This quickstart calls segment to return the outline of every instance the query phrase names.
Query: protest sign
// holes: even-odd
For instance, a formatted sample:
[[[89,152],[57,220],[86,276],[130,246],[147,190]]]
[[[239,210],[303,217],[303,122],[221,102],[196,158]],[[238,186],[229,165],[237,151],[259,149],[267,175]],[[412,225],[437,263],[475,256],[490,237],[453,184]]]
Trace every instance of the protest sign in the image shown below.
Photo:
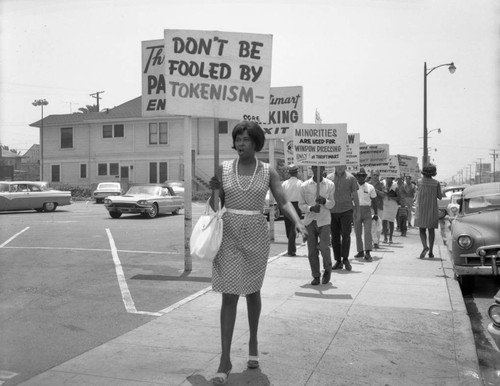
[[[303,94],[301,86],[292,86],[288,87],[272,87],[270,91],[268,119],[263,119],[262,121],[256,120],[265,132],[266,139],[292,139],[293,135],[292,126],[294,124],[303,122]],[[244,114],[242,120],[253,120],[251,114]]]
[[[346,160],[347,124],[297,124],[293,126],[294,137],[293,140],[293,147],[295,155],[295,161],[298,165],[311,166],[315,165],[320,166],[325,166],[346,165]]]
[[[165,81],[164,75],[165,69],[164,42],[163,38],[158,40],[142,41],[142,116],[162,116],[166,115],[165,106],[166,108],[165,89],[164,85]]]
[[[250,115],[248,120],[259,121],[268,116],[270,91],[272,44],[272,35],[238,33],[214,31],[180,30],[164,30],[165,67],[164,83],[158,86],[166,91],[166,112],[170,115],[184,115],[242,120],[243,114]]]
[[[404,155],[399,154],[397,155],[398,159],[398,162],[401,174],[406,176],[408,175],[416,179],[419,177],[418,157]]]
[[[348,133],[347,136],[346,160],[347,170],[351,172],[357,172],[359,169],[360,141],[360,133],[354,133],[352,134]]]
[[[360,166],[365,167],[371,163],[388,162],[389,154],[389,144],[372,144],[368,145],[363,143],[360,147]]]

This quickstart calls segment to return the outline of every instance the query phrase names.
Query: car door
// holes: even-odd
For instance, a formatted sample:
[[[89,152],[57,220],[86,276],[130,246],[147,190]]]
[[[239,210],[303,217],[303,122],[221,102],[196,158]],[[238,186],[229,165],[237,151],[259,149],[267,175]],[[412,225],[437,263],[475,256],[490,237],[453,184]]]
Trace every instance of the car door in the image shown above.
[[[23,210],[33,208],[29,204],[29,197],[27,188],[27,184],[10,184],[9,207],[7,210]]]

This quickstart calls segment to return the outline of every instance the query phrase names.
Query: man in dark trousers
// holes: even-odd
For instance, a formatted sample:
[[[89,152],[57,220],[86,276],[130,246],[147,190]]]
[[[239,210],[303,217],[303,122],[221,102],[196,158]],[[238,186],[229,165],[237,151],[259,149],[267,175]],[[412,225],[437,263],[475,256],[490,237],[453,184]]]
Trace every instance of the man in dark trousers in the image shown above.
[[[340,165],[335,167],[335,173],[330,174],[328,178],[334,182],[335,188],[335,195],[334,193],[335,204],[331,211],[331,230],[332,246],[334,257],[336,261],[332,268],[333,270],[340,269],[344,266],[346,270],[351,271],[352,267],[348,259],[349,255],[351,239],[351,233],[354,214],[359,217],[359,199],[357,194],[359,186],[355,177],[350,173],[346,171],[346,165]]]
[[[288,167],[289,179],[282,182],[282,186],[285,192],[287,197],[294,207],[300,218],[301,216],[301,212],[298,205],[300,194],[300,188],[302,181],[297,177],[298,171],[298,167],[291,163]],[[296,256],[296,231],[294,223],[289,219],[285,216],[284,218],[286,233],[288,240],[288,249],[287,251],[289,256]]]

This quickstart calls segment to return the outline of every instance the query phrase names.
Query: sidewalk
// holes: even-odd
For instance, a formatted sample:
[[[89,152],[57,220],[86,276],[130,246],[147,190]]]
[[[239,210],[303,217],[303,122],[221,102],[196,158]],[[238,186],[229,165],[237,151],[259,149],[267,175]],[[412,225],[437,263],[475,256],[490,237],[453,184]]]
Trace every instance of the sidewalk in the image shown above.
[[[246,370],[248,335],[245,298],[240,300],[232,348],[233,371],[229,378],[229,385],[331,386],[338,385],[480,385],[477,356],[470,324],[458,284],[454,279],[446,249],[437,231],[436,236],[435,259],[418,259],[421,248],[417,229],[410,229],[407,237],[395,237],[395,244],[384,244],[372,254],[374,261],[369,263],[359,259],[351,259],[353,271],[333,271],[330,285],[312,286],[306,246],[300,246],[296,257],[279,256],[271,257],[262,291],[263,307],[259,332],[260,370]],[[101,386],[157,385],[208,386],[218,366],[220,351],[219,312],[221,295],[209,290],[163,316],[31,379],[22,385],[29,386]],[[271,256],[284,250],[285,244],[273,244]],[[353,231],[351,255],[356,254]]]

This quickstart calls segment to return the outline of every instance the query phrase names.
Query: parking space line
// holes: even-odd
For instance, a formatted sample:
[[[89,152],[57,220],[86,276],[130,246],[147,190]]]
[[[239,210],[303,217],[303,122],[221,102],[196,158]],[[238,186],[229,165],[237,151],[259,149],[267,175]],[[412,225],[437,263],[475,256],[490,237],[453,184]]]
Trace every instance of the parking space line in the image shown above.
[[[155,316],[160,316],[163,314],[143,311],[138,311],[136,308],[127,284],[121,262],[118,256],[118,252],[113,238],[110,230],[106,227],[106,233],[107,233],[112,255],[116,273],[120,289],[122,295],[122,299],[125,306],[126,311],[130,313],[146,315]]]
[[[1,243],[0,248],[2,248],[12,241],[13,240],[18,236],[30,228],[31,227],[27,227],[25,228],[10,238],[2,244]]]

